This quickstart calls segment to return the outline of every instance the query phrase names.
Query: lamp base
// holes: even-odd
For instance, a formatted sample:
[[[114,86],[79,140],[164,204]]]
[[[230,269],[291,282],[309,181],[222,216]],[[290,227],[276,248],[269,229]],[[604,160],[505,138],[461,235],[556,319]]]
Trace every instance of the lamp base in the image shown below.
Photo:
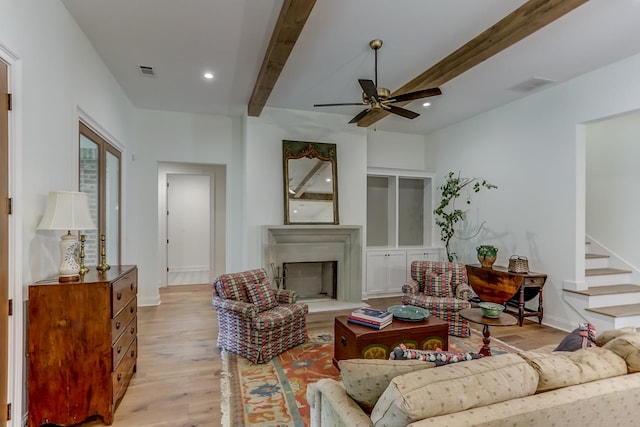
[[[79,276],[80,266],[77,261],[78,243],[77,237],[69,231],[67,234],[62,236],[60,242],[61,261],[59,268],[60,281],[70,281],[79,280]],[[67,280],[66,278],[77,278],[75,279]]]

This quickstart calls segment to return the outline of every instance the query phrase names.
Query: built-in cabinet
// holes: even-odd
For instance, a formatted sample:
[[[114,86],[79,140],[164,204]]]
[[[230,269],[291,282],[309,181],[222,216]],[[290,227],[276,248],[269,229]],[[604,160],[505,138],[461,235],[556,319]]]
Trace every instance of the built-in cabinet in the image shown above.
[[[406,251],[398,250],[372,250],[367,252],[367,296],[384,295],[392,293],[400,293],[403,285],[406,279]]]
[[[410,265],[413,260],[440,260],[441,249],[432,246],[433,212],[433,176],[425,172],[383,169],[369,169],[367,180],[367,243],[366,294],[370,296],[393,295],[400,294],[402,286],[406,280],[410,279]]]

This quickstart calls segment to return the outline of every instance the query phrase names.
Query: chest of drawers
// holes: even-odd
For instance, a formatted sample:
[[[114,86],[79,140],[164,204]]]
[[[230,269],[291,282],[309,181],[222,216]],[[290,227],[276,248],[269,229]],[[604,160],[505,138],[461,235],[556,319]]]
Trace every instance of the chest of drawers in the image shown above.
[[[62,283],[55,281],[38,283],[29,286],[28,318],[28,367],[29,427],[35,427],[50,423],[62,426],[77,424],[93,416],[99,416],[107,426],[112,423],[116,404],[124,394],[131,378],[136,371],[137,351],[137,268],[133,266],[113,266],[105,274],[93,270],[85,275],[80,282]]]

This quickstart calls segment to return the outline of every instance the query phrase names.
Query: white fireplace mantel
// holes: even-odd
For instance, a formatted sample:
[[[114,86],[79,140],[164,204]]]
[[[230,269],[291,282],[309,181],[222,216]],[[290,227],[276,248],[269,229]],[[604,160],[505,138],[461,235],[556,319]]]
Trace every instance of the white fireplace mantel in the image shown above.
[[[272,263],[280,267],[283,262],[303,262],[338,261],[338,272],[337,277],[338,287],[336,300],[357,303],[362,301],[362,227],[346,225],[287,225],[285,226],[263,226],[264,261],[268,272]]]

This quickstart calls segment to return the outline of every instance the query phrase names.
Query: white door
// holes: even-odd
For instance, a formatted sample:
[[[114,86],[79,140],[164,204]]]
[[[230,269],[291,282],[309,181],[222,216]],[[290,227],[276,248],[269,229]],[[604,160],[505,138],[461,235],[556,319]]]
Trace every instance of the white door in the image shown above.
[[[210,249],[210,240],[212,219],[211,200],[211,177],[207,175],[183,174],[167,174],[167,251],[168,285],[201,284],[209,283],[211,262]]]

